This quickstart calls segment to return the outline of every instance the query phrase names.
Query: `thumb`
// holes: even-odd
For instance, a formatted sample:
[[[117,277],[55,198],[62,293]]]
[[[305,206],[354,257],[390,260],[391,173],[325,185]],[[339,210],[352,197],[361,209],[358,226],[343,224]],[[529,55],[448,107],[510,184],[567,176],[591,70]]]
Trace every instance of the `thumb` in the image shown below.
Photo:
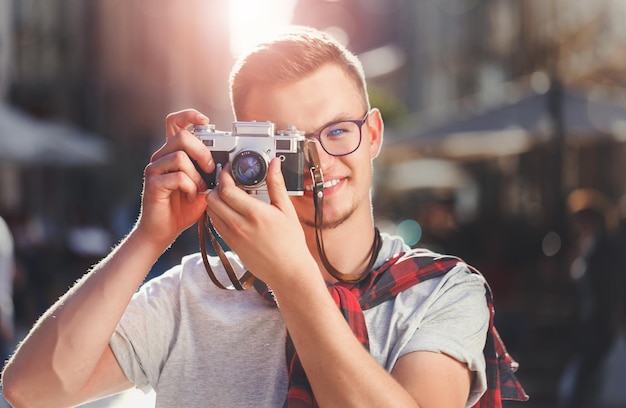
[[[281,161],[279,158],[275,158],[270,162],[267,180],[267,188],[271,204],[272,204],[283,210],[292,205],[288,195],[283,175],[281,169]]]

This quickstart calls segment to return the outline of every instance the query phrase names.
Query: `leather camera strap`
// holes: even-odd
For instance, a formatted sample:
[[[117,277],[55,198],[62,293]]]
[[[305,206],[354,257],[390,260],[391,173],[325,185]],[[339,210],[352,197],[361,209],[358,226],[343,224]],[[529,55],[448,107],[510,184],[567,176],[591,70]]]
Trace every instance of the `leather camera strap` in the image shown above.
[[[354,283],[363,279],[372,268],[375,262],[382,245],[379,230],[375,226],[375,231],[373,243],[369,254],[370,260],[363,273],[350,275],[343,274],[334,267],[327,258],[324,246],[322,234],[323,226],[323,202],[324,198],[323,175],[317,150],[314,142],[310,142],[305,148],[306,157],[310,167],[311,176],[313,181],[314,204],[315,212],[316,244],[322,262],[328,273],[339,281],[350,283]]]
[[[239,278],[235,272],[221,245],[217,239],[209,217],[205,211],[198,222],[198,230],[200,250],[205,268],[211,280],[218,288],[228,290],[247,290],[254,282],[255,278],[248,270]],[[225,286],[218,280],[209,263],[206,248],[205,229],[208,234],[211,242],[228,276],[232,286]]]

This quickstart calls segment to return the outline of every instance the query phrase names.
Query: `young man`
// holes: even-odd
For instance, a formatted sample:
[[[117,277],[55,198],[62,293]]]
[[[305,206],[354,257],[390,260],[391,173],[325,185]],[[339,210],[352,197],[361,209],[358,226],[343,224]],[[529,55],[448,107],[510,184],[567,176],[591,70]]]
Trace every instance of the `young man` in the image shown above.
[[[167,141],[154,155],[146,168],[141,215],[127,238],[50,309],[35,326],[4,371],[4,391],[15,405],[67,406],[135,387],[157,390],[157,406],[278,407],[283,406],[394,407],[461,407],[473,405],[487,389],[484,350],[491,323],[484,279],[457,259],[445,269],[436,257],[427,253],[414,254],[399,238],[383,234],[379,251],[373,243],[377,238],[371,209],[372,162],[382,148],[383,122],[379,111],[370,107],[359,60],[329,37],[315,30],[301,29],[259,47],[236,65],[231,81],[234,116],[241,121],[272,121],[281,130],[293,124],[315,142],[324,179],[322,234],[327,260],[348,279],[364,279],[356,284],[339,283],[328,271],[317,245],[312,180],[305,178],[305,196],[288,196],[278,159],[269,165],[267,184],[269,204],[250,195],[236,185],[229,171],[220,172],[218,186],[205,196],[206,187],[192,160],[207,174],[216,169],[209,149],[186,129],[191,125],[209,123],[198,111],[188,110],[169,115],[166,122]],[[208,278],[199,253],[183,259],[181,265],[150,282],[135,293],[154,262],[182,231],[195,223],[205,211],[233,253],[228,253],[236,271],[247,269],[271,289],[275,302],[266,300],[254,289],[236,292],[218,289]],[[420,277],[396,295],[397,281],[385,288],[378,284],[393,275],[380,273],[380,281],[368,267],[372,256],[375,271],[390,270],[400,278],[404,269]],[[354,309],[347,321],[335,300]],[[351,303],[356,297],[372,296],[372,305]],[[220,261],[210,258],[211,268],[223,272]],[[420,264],[435,277],[416,273]],[[381,292],[359,289],[368,283]],[[380,294],[387,302],[375,302]]]

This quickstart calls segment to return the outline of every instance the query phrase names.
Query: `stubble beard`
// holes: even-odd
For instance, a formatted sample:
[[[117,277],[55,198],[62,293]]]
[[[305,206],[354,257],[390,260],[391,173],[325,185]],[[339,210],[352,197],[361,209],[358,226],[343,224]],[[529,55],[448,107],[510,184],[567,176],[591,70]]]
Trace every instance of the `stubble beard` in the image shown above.
[[[344,213],[333,219],[328,219],[325,217],[323,218],[321,228],[323,230],[329,230],[337,228],[343,224],[354,214],[356,210],[355,206],[354,206]],[[312,228],[316,228],[315,219],[306,219],[300,215],[299,218],[301,224]]]

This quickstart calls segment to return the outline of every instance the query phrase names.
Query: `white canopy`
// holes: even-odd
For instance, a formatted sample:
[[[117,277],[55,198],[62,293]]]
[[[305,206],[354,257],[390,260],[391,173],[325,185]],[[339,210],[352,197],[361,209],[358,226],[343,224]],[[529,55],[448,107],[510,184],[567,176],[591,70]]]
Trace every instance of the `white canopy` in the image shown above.
[[[0,162],[7,163],[34,165],[74,166],[79,165],[101,165],[107,162],[109,154],[109,146],[104,140],[70,125],[58,122],[44,121],[33,117],[13,107],[0,103]]]

